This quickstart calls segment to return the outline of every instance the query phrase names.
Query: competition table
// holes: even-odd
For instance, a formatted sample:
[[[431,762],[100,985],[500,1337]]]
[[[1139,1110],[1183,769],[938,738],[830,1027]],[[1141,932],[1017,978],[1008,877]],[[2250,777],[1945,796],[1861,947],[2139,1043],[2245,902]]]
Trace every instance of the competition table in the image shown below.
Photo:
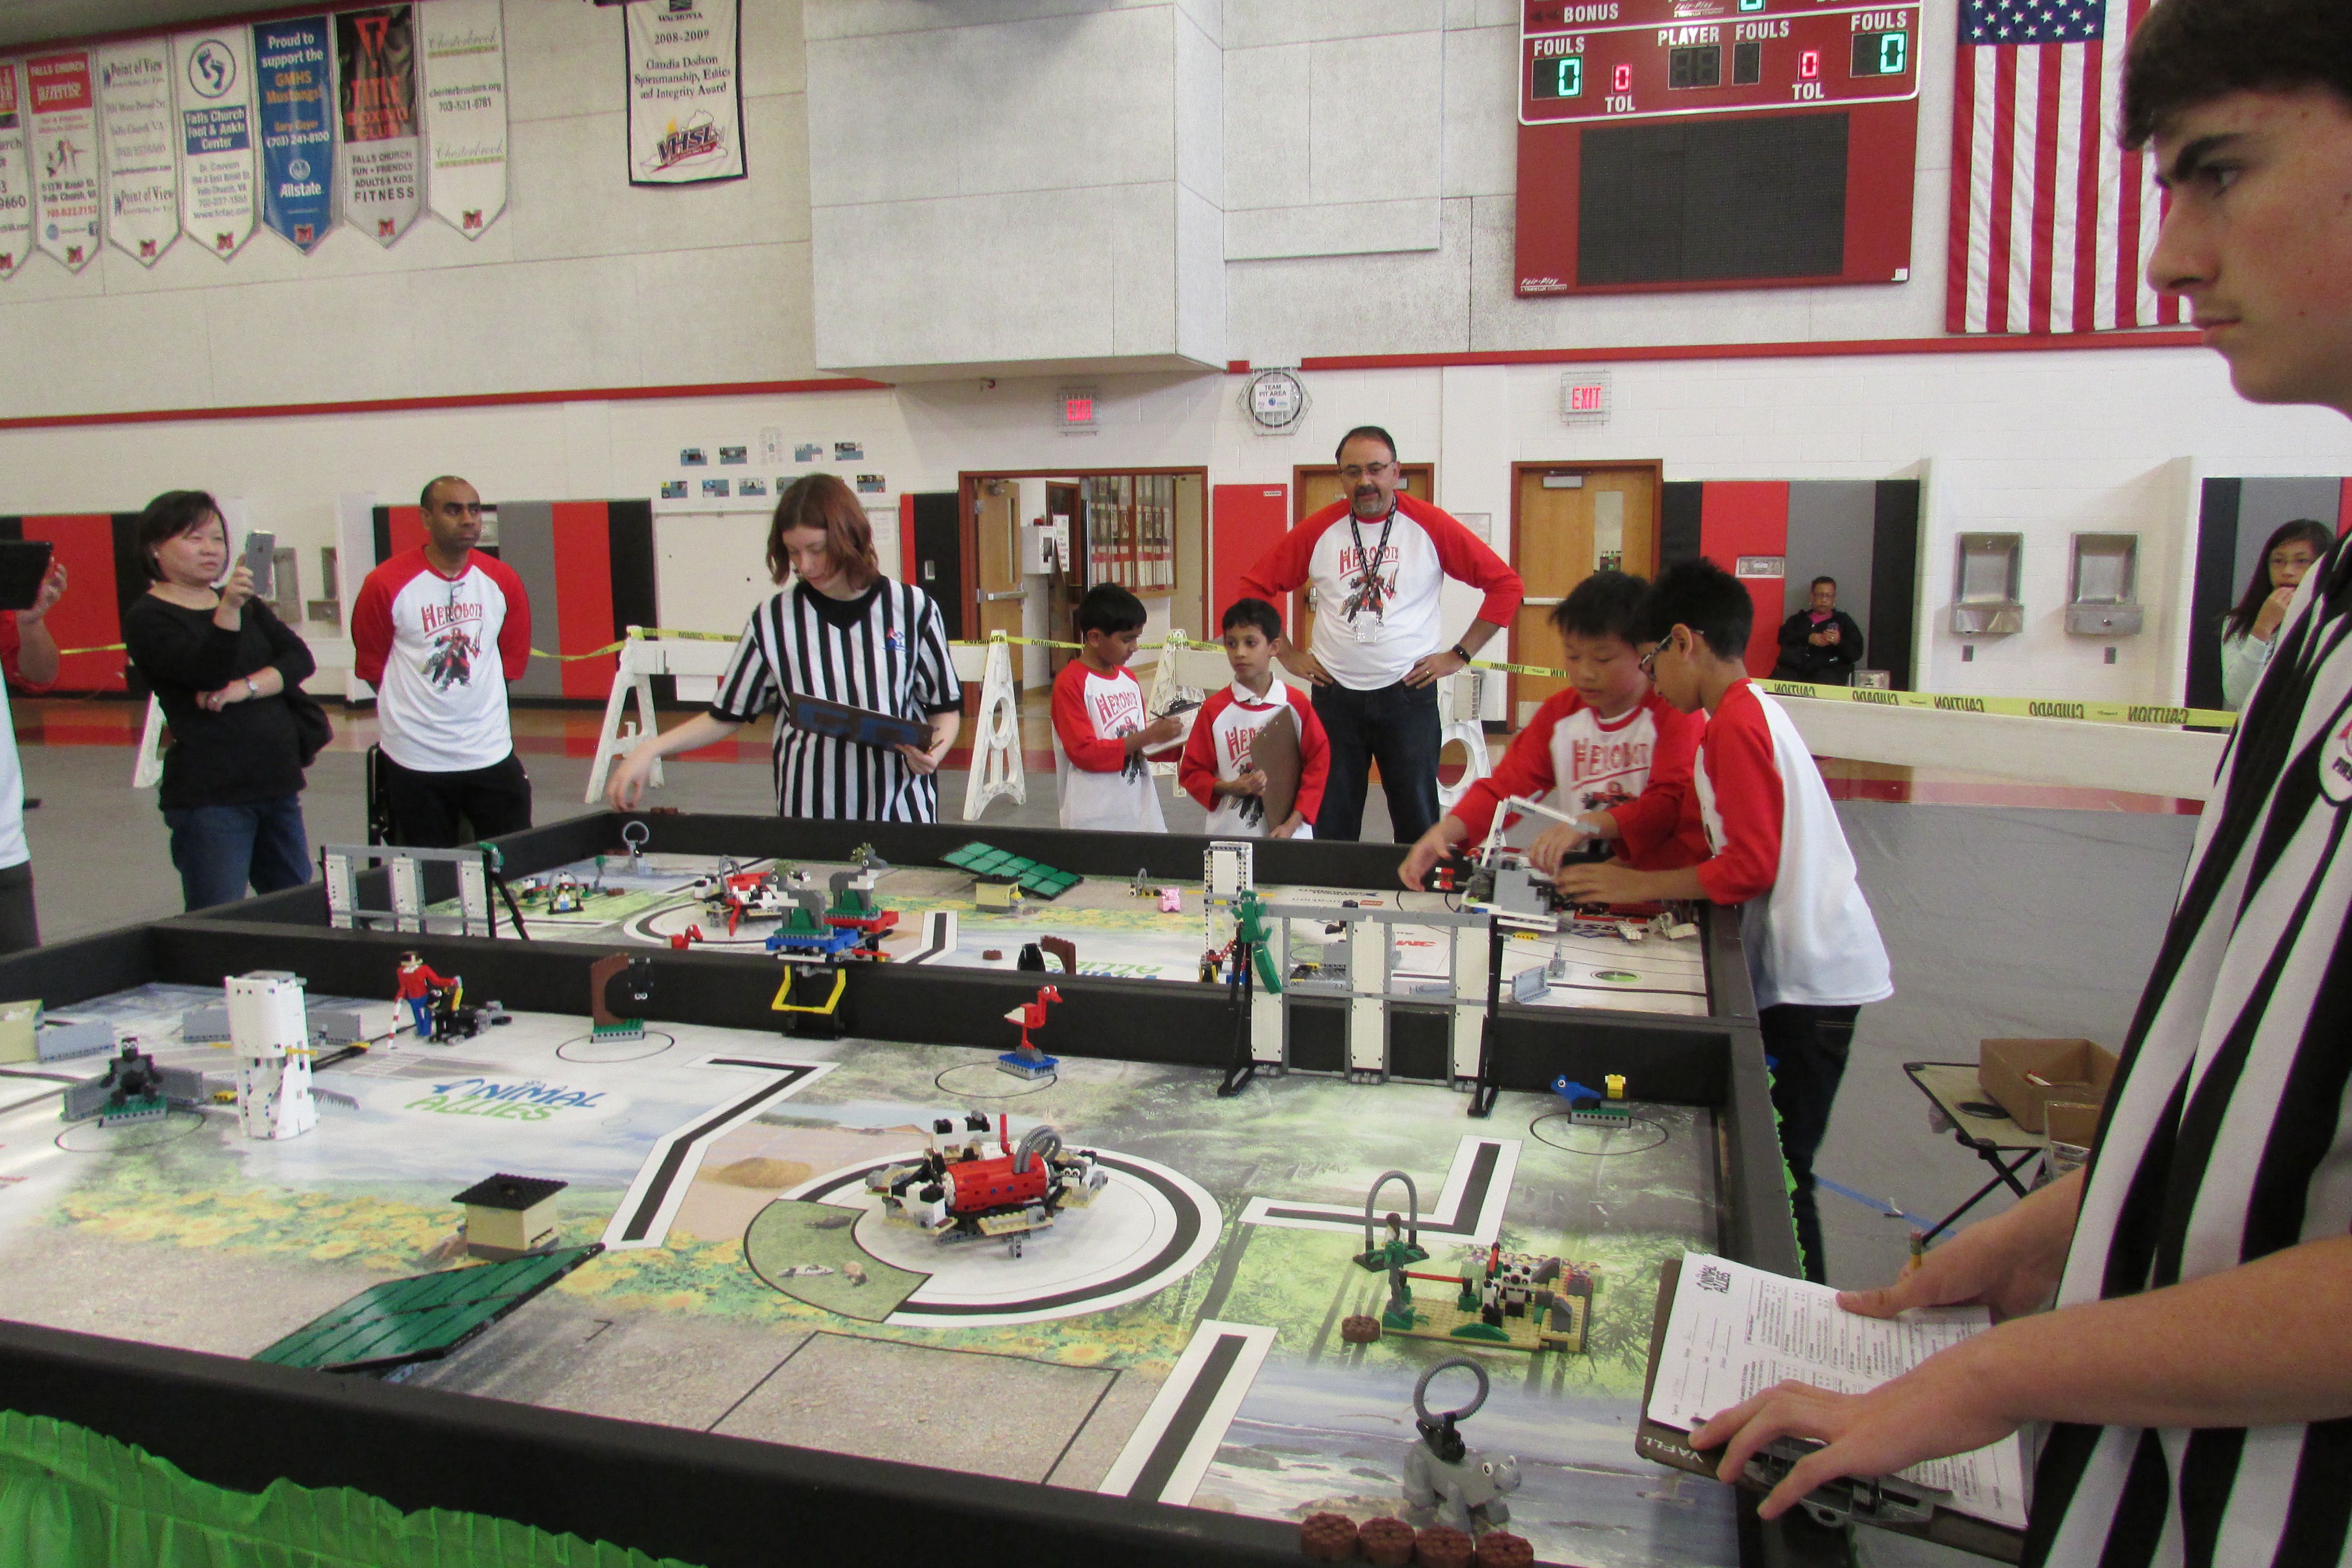
[[[215,1487],[352,1487],[402,1508],[470,1510],[711,1568],[794,1559],[1175,1564],[1296,1560],[1296,1518],[1320,1488],[1384,1495],[1359,1445],[1312,1455],[1322,1407],[1382,1410],[1444,1345],[1340,1346],[1333,1322],[1382,1293],[1352,1262],[1363,1183],[1385,1163],[1418,1171],[1431,1239],[1557,1248],[1595,1267],[1591,1349],[1582,1361],[1504,1358],[1486,1443],[1566,1444],[1521,1503],[1542,1560],[1594,1560],[1564,1520],[1622,1510],[1647,1547],[1629,1558],[1618,1526],[1610,1561],[1830,1562],[1843,1545],[1804,1523],[1764,1525],[1704,1481],[1683,1485],[1631,1455],[1641,1360],[1614,1336],[1644,1342],[1658,1260],[1693,1245],[1793,1275],[1798,1261],[1737,921],[1702,920],[1699,1002],[1654,1013],[1599,978],[1523,1005],[1506,988],[1486,1041],[1494,1114],[1473,1118],[1467,1081],[1347,1073],[1305,1027],[1239,1096],[1217,1097],[1235,1030],[1228,993],[1150,957],[1175,939],[1099,895],[1076,974],[1039,975],[989,958],[851,965],[845,1040],[780,1034],[777,962],[753,948],[677,950],[626,928],[682,906],[648,894],[621,920],[489,937],[333,928],[319,884],[0,960],[0,996],[96,1011],[199,1067],[204,1048],[178,1039],[180,1011],[228,974],[291,970],[317,998],[387,999],[404,948],[517,1017],[476,1043],[373,1051],[319,1075],[340,1096],[304,1139],[256,1145],[219,1110],[174,1112],[172,1141],[54,1155],[37,1150],[54,1111],[11,1095],[0,1147],[33,1149],[0,1216],[0,1340],[5,1405],[131,1442]],[[347,1292],[464,1260],[354,1227],[353,1212],[442,1226],[440,1201],[509,1153],[572,1184],[564,1238],[612,1248],[460,1351],[391,1381],[264,1364],[250,1355]],[[1126,1210],[1079,1215],[1062,1253],[929,1264],[873,1239],[856,1273],[814,1262],[827,1221],[925,1106],[1043,1118],[1102,1148]],[[902,870],[909,926],[932,930],[945,855],[977,838],[1119,890],[1135,876],[1191,889],[1179,921],[1197,939],[1203,838],[665,814],[597,814],[497,841],[509,879],[625,856],[624,827],[641,821],[647,859],[845,864],[864,846]],[[1394,899],[1394,847],[1259,842],[1255,878],[1267,900]],[[656,981],[642,1057],[583,1044],[590,966],[617,951],[649,955]],[[1003,1017],[1048,979],[1062,994],[1043,1039],[1065,1068],[1034,1095],[992,1067],[1015,1034]],[[1627,1075],[1634,1130],[1622,1137],[1570,1125],[1549,1084]],[[1034,1463],[993,1434],[989,1407],[1010,1401],[1044,1436]],[[796,1379],[836,1391],[832,1427],[767,1394]],[[1118,1245],[1125,1225],[1160,1251],[1087,1273],[1083,1249]],[[510,1093],[567,1109],[519,1130],[483,1098]],[[725,1116],[691,1107],[737,1080],[757,1090]],[[1412,1036],[1411,987],[1391,1003],[1391,1037]],[[46,1247],[47,1284],[5,1267]],[[773,1342],[735,1388],[727,1359]],[[362,905],[386,905],[380,872],[360,879]],[[1348,1007],[1302,992],[1294,1009]]]

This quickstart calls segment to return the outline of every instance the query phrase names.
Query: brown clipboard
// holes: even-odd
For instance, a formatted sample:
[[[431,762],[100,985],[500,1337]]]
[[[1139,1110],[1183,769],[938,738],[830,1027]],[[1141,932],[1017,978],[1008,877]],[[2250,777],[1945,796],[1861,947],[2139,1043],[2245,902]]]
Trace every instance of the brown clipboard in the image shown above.
[[[1656,1421],[1648,1415],[1657,1368],[1677,1289],[1682,1259],[1674,1258],[1664,1264],[1655,1304],[1634,1449],[1641,1458],[1686,1472],[1714,1478],[1717,1460],[1691,1447],[1686,1431]],[[1861,1520],[1855,1522],[1909,1535],[2003,1563],[2016,1563],[2022,1557],[2024,1532],[1940,1506],[1925,1524],[1903,1524]],[[1749,1491],[1764,1489],[1743,1479],[1739,1485]]]

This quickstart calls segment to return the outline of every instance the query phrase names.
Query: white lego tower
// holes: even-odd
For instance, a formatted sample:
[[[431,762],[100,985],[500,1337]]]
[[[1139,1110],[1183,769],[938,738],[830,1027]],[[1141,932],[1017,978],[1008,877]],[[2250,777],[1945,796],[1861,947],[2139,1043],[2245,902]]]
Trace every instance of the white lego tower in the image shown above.
[[[233,1047],[238,1058],[237,1086],[240,1123],[247,1138],[287,1139],[305,1133],[316,1125],[317,1116],[311,1088],[312,1053],[302,979],[286,972],[261,971],[226,980],[226,1004]]]

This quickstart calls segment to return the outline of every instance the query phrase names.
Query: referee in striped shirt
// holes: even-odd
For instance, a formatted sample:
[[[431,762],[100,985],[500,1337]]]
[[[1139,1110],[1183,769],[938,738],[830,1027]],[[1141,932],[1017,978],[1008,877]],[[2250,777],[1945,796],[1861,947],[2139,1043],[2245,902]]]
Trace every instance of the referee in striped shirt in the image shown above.
[[[753,611],[709,710],[642,742],[613,771],[606,795],[615,809],[634,810],[658,757],[716,743],[793,695],[806,695],[929,722],[929,745],[881,749],[776,723],[772,761],[780,815],[930,824],[938,816],[937,772],[959,731],[963,691],[952,664],[941,611],[921,589],[885,578],[876,559],[870,526],[855,495],[837,476],[815,473],[795,482],[780,498],[772,518],[766,562],[781,590]]]
[[[1848,1310],[1876,1315],[1937,1303],[1988,1303],[2003,1323],[1866,1394],[1848,1397],[1788,1383],[1719,1415],[1693,1436],[1700,1447],[1727,1443],[1724,1474],[1780,1436],[1824,1440],[1762,1504],[1772,1516],[1834,1476],[1883,1474],[1927,1458],[1974,1449],[2030,1423],[2042,1429],[2024,1563],[2125,1568],[2146,1564],[2337,1564],[2352,1554],[2352,554],[2339,545],[2307,573],[2221,767],[2165,941],[2136,1015],[2089,1165],[1951,1240],[1891,1289],[1844,1296]],[[2261,404],[2317,404],[2352,416],[2352,7],[2343,0],[2160,0],[2131,41],[2125,71],[2124,139],[2152,142],[2170,202],[2148,272],[2157,288],[2185,296],[2242,396]]]

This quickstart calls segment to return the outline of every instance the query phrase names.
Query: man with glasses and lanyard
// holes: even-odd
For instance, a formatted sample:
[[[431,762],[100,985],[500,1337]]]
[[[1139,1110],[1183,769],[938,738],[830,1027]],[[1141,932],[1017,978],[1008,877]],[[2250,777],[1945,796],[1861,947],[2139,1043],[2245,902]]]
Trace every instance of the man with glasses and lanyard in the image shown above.
[[[445,475],[426,484],[419,500],[427,542],[376,566],[361,588],[351,616],[357,676],[377,689],[380,733],[377,775],[393,843],[417,847],[450,847],[530,826],[530,784],[511,743],[506,685],[525,673],[530,641],[530,609],[520,576],[501,561],[478,552],[483,507],[473,485]]]
[[[1379,762],[1395,842],[1412,844],[1438,821],[1437,764],[1443,739],[1436,681],[1459,670],[1509,621],[1525,595],[1519,575],[1462,523],[1436,507],[1399,492],[1402,475],[1393,441],[1382,428],[1367,426],[1348,432],[1335,457],[1349,497],[1310,515],[1242,577],[1240,593],[1273,601],[1304,584],[1312,584],[1317,616],[1310,650],[1286,640],[1278,655],[1286,668],[1313,685],[1313,703],[1330,742],[1330,773],[1314,830],[1318,840],[1359,839],[1371,761]],[[1485,601],[1461,639],[1448,647],[1441,628],[1441,589],[1448,576],[1483,591]]]

